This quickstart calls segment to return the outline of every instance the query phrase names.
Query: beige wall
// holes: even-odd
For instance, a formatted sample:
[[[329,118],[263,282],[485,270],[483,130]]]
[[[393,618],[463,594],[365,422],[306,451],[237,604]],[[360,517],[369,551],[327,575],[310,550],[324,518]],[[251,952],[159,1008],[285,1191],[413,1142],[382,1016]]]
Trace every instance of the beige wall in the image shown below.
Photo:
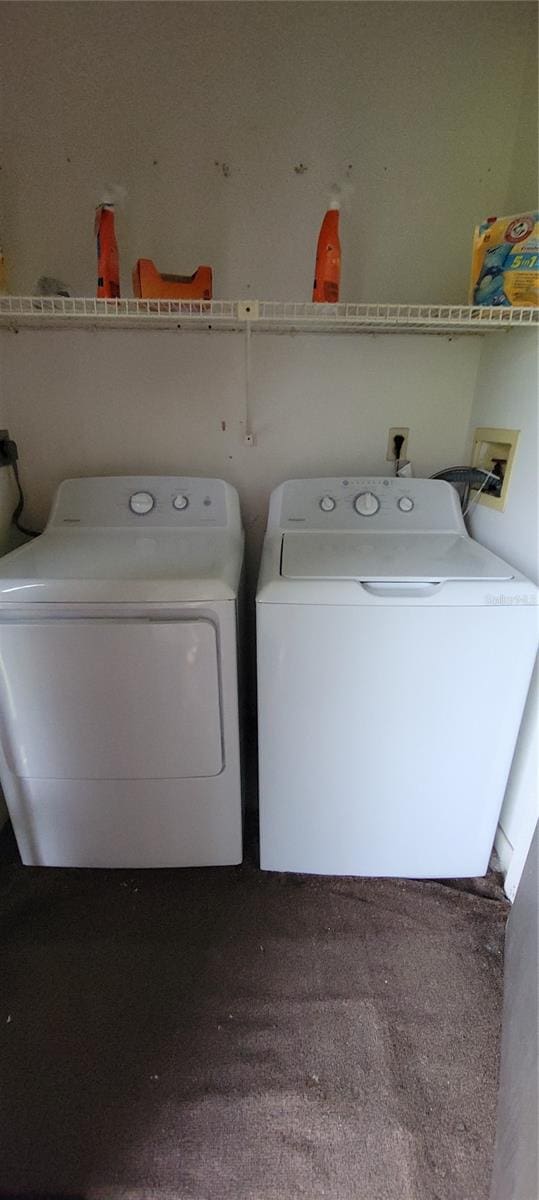
[[[521,431],[505,512],[479,505],[474,508],[470,530],[481,542],[516,566],[535,581],[539,583],[538,546],[539,491],[537,473],[538,451],[538,375],[537,338],[533,332],[515,331],[508,335],[498,334],[484,340],[470,427],[470,440],[474,427],[488,426],[515,428]],[[523,863],[538,818],[537,672],[533,680],[502,810],[496,845],[507,876],[507,889],[512,899],[517,888]],[[511,870],[513,856],[520,869]]]
[[[221,3],[20,3],[0,5],[4,89],[1,235],[11,266],[12,290],[29,293],[40,273],[59,275],[79,294],[92,294],[95,286],[94,207],[104,183],[113,180],[128,189],[127,207],[119,228],[124,287],[130,292],[130,270],[137,256],[153,257],[163,270],[189,272],[201,261],[214,264],[217,297],[309,298],[317,233],[329,188],[336,177],[349,170],[355,189],[350,212],[343,219],[343,298],[384,302],[463,302],[467,294],[471,234],[474,223],[488,214],[535,204],[533,115],[535,25],[535,5],[523,3],[234,3]]]
[[[539,171],[538,164],[539,141],[538,136],[538,54],[537,33],[535,28],[521,45],[519,52],[519,64],[521,72],[520,110],[514,133],[512,158],[505,207],[505,213],[510,214],[529,209],[537,208]],[[533,24],[537,21],[537,12],[530,17]]]
[[[482,505],[474,506],[472,524],[473,534],[499,554],[507,558],[534,581],[539,582],[538,552],[539,540],[539,491],[537,473],[538,433],[538,340],[535,332],[514,330],[509,334],[496,334],[483,340],[476,392],[471,415],[469,451],[474,428],[494,426],[519,429],[520,437],[504,512]]]

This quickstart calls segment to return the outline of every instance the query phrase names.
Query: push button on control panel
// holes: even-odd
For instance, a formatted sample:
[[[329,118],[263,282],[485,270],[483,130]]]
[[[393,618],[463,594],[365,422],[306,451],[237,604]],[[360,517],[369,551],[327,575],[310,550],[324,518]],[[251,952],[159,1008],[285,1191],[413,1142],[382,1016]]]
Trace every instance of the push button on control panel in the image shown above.
[[[132,512],[138,515],[145,515],[152,511],[155,505],[155,500],[151,493],[143,491],[132,493],[129,502],[129,506]]]
[[[335,509],[336,505],[336,501],[332,496],[328,495],[324,495],[319,502],[320,509],[325,512],[331,512]]]
[[[410,497],[406,496],[401,496],[398,501],[398,508],[403,512],[410,512],[414,507],[414,502]]]
[[[172,502],[175,509],[179,511],[183,511],[187,508],[189,504],[189,500],[187,496],[183,494],[179,494],[174,497]]]

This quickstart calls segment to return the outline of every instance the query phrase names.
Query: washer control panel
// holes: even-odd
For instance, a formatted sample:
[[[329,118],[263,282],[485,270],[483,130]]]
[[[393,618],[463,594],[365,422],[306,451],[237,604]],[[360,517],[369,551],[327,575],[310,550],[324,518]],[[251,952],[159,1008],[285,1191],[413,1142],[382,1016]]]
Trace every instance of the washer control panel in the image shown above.
[[[464,528],[458,495],[455,489],[445,481],[404,477],[346,477],[287,481],[274,491],[271,501],[269,526],[282,529],[343,530],[363,530],[371,532],[405,532],[455,531],[462,532]]]
[[[155,476],[115,476],[111,477],[66,480],[59,487],[49,524],[65,527],[74,526],[99,528],[118,527],[142,529],[160,527],[176,528],[225,527],[239,522],[239,507],[236,491],[221,480],[185,477]]]

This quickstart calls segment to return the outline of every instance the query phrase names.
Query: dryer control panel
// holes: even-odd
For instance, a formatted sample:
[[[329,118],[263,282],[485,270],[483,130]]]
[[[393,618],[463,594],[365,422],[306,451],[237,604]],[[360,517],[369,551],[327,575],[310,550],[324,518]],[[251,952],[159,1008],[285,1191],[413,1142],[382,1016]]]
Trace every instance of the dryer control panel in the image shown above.
[[[370,476],[360,477],[325,478],[286,481],[272,493],[268,528],[284,530],[296,529],[327,530],[363,530],[370,533],[397,532],[465,532],[458,494],[451,484],[441,480]]]
[[[232,528],[240,525],[238,496],[236,490],[222,480],[193,477],[153,476],[113,476],[65,480],[59,487],[48,526],[103,528],[199,528],[203,527]]]

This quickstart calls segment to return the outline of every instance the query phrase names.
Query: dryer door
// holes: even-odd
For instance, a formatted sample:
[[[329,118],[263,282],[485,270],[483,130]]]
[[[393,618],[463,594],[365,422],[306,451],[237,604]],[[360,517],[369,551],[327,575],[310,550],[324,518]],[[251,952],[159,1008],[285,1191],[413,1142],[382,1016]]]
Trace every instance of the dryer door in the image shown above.
[[[209,619],[78,619],[12,622],[0,625],[0,711],[2,747],[9,770],[22,777],[58,779],[175,779],[218,775],[223,767],[223,754],[217,633]]]

